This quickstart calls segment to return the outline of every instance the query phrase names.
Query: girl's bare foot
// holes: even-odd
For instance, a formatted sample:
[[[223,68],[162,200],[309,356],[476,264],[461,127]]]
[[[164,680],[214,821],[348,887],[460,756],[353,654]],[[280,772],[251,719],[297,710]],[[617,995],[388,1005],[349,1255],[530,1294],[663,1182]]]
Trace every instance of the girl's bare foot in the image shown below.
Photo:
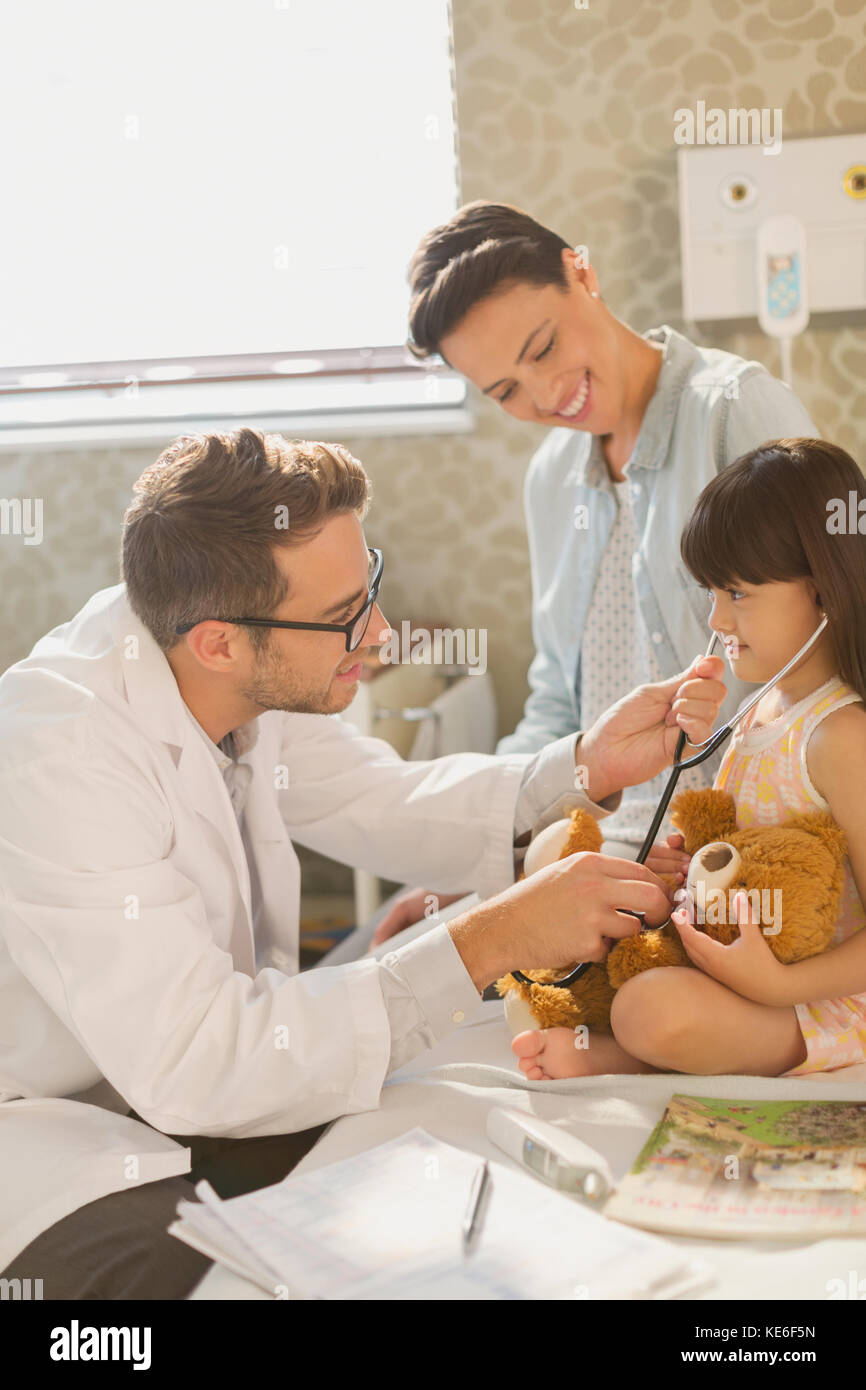
[[[587,1034],[584,1030],[573,1030],[563,1027],[542,1030],[534,1029],[518,1033],[511,1042],[521,1070],[528,1080],[544,1080],[610,1073],[638,1073],[653,1072],[658,1069],[641,1061],[625,1051],[612,1035],[604,1033]]]

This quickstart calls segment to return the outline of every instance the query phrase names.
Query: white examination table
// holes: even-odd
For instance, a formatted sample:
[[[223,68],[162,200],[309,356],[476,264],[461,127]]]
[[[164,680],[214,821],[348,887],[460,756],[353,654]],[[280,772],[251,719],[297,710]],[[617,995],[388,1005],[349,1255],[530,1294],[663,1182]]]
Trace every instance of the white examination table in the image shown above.
[[[693,1077],[678,1074],[609,1075],[552,1082],[526,1082],[511,1052],[501,1001],[483,1003],[452,1035],[393,1074],[385,1084],[379,1109],[337,1119],[292,1172],[307,1172],[382,1143],[418,1125],[440,1139],[504,1163],[512,1162],[486,1139],[486,1113],[494,1105],[524,1106],[546,1120],[567,1119],[569,1129],[605,1154],[618,1182],[626,1173],[673,1092],[750,1099],[866,1099],[866,1064],[806,1079],[729,1076]],[[729,1241],[666,1237],[715,1266],[717,1283],[692,1296],[707,1300],[826,1299],[829,1279],[848,1279],[850,1270],[866,1271],[866,1237],[815,1241]],[[190,1297],[194,1299],[267,1299],[265,1292],[219,1266],[213,1266]],[[442,915],[465,909],[465,901]],[[377,952],[393,949],[396,937]],[[417,929],[399,934],[401,942]]]

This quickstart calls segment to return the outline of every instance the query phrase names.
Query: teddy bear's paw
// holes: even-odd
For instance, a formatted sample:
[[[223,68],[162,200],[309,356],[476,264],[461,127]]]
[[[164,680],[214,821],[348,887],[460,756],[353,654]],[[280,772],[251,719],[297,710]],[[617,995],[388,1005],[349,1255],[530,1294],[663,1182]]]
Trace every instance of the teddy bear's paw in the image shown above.
[[[541,1026],[533,1011],[529,1000],[516,990],[511,990],[505,994],[504,1012],[507,1026],[512,1037],[529,1029],[535,1029]]]
[[[671,966],[691,966],[690,961],[674,926],[669,923],[660,929],[643,931],[637,935],[620,940],[607,957],[607,974],[610,985],[615,990],[635,975],[649,969]]]
[[[521,1031],[527,1028],[577,1027],[582,1026],[598,1029],[609,1029],[610,1007],[614,992],[608,981],[605,967],[592,963],[582,977],[572,987],[559,987],[552,983],[570,972],[574,965],[565,965],[556,970],[534,970],[523,972],[534,982],[528,986],[507,976],[495,982],[498,992],[505,997],[506,1018],[509,1027]]]
[[[578,808],[572,812],[570,820],[570,832],[559,857],[566,857],[577,852],[589,852],[600,853],[603,841],[603,834],[598,821],[593,815],[584,809]]]
[[[778,826],[739,831],[736,841],[742,857],[742,876],[728,892],[743,888],[750,900],[753,918],[762,924],[767,941],[777,958],[785,964],[808,958],[832,946],[844,882],[844,834],[825,812],[801,814]],[[711,934],[722,939],[721,928],[710,928]]]
[[[566,975],[574,968],[573,964],[554,969],[532,969],[523,972],[531,983],[527,984],[508,974],[495,982],[497,991],[505,998],[506,1017],[511,1027],[511,1019],[522,1021],[522,1029],[532,1027],[573,1026],[581,1020],[578,1005],[570,988],[556,986],[555,981]]]
[[[782,828],[802,831],[816,839],[831,858],[841,867],[848,854],[848,845],[845,833],[829,813],[817,811],[797,814],[786,821]]]
[[[605,964],[597,964],[593,963],[585,974],[569,990],[573,1003],[572,1027],[584,1025],[594,1031],[610,1031],[610,1009],[615,992],[609,982]]]
[[[501,997],[506,997],[509,993],[514,992],[528,999],[530,995],[530,987],[517,979],[510,973],[494,981],[495,987]],[[548,969],[533,969],[521,971],[530,981],[542,983],[548,985],[569,972],[574,966],[563,966],[558,970]]]
[[[555,821],[533,837],[527,848],[523,863],[523,875],[527,877],[557,860],[579,852],[600,852],[603,839],[601,830],[594,816],[579,807],[567,817]]]

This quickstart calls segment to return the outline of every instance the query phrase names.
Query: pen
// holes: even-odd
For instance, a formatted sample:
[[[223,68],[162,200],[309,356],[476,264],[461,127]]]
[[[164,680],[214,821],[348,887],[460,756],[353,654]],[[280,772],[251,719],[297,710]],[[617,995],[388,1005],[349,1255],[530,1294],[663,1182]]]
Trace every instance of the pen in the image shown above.
[[[478,1229],[480,1212],[484,1196],[489,1184],[489,1163],[486,1158],[474,1175],[462,1228],[463,1245],[464,1253],[468,1250],[473,1236]]]

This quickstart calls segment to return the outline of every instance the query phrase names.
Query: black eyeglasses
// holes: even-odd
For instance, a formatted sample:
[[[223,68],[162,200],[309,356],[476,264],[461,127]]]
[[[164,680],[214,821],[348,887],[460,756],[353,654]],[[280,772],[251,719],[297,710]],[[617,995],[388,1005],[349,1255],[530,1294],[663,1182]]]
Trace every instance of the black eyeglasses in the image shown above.
[[[197,621],[216,621],[240,625],[290,629],[340,632],[344,634],[347,652],[352,652],[361,644],[369,623],[371,613],[377,597],[383,572],[383,552],[375,548],[368,548],[370,559],[368,587],[368,595],[361,609],[345,624],[322,623],[256,618],[228,618],[201,619]],[[194,622],[178,625],[175,630],[177,635],[183,635],[198,624]]]

